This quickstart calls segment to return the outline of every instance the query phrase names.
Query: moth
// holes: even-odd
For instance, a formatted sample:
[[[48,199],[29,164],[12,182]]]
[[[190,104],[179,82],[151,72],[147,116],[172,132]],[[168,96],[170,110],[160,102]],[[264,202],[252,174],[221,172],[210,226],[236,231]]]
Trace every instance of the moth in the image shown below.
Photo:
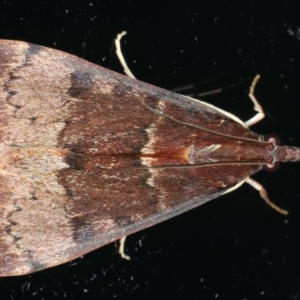
[[[20,41],[0,40],[0,163],[0,277],[27,274],[66,262],[120,238],[175,216],[231,191],[247,181],[259,189],[263,198],[268,201],[266,191],[249,177],[266,165],[272,166],[277,161],[295,161],[300,159],[300,148],[275,145],[275,140],[264,141],[262,136],[248,129],[251,124],[263,117],[263,111],[251,92],[251,97],[258,112],[254,118],[245,123],[237,117],[210,104],[162,89],[101,67],[66,53]]]

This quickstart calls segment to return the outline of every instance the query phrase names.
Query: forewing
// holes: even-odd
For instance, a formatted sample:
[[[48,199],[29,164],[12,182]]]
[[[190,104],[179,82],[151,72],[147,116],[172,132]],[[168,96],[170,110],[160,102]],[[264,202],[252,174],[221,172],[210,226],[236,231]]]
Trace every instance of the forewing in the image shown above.
[[[232,164],[197,166],[191,165],[187,156],[177,157],[173,153],[185,153],[195,141],[203,141],[205,146],[226,141],[228,134],[233,131],[238,135],[257,140],[258,136],[223,113],[196,101],[128,78],[107,70],[65,53],[26,43],[0,40],[0,143],[1,150],[0,211],[0,275],[18,275],[32,272],[70,260],[122,236],[152,225],[192,208],[220,195],[225,191],[257,170],[259,165],[242,165]],[[151,154],[158,162],[159,167],[151,167]]]

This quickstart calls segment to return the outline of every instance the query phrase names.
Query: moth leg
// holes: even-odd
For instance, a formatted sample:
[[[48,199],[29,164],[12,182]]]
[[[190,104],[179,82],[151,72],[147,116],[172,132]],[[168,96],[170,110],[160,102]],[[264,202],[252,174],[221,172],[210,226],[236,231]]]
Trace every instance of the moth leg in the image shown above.
[[[121,38],[128,33],[125,31],[124,31],[117,35],[117,36],[115,40],[116,52],[118,58],[123,68],[124,73],[128,76],[134,79],[135,79],[135,77],[132,73],[127,65],[127,64],[122,53],[121,46]]]
[[[124,259],[129,260],[131,259],[130,256],[126,255],[125,252],[125,248],[124,250],[125,244],[125,243],[127,236],[123,236],[120,240],[119,251],[120,256]]]
[[[244,181],[246,182],[259,192],[262,199],[270,206],[275,210],[282,214],[287,215],[288,213],[288,211],[283,209],[279,207],[270,200],[268,196],[267,192],[261,184],[249,177]]]
[[[117,36],[115,40],[116,52],[118,58],[123,68],[124,73],[131,78],[135,79],[135,77],[130,70],[128,66],[122,53],[121,46],[121,38],[128,33],[125,31],[124,31],[117,35]],[[125,252],[124,248],[125,246],[126,236],[124,236],[120,239],[119,252],[120,256],[124,259],[129,260],[131,259],[130,256],[126,255]]]
[[[260,77],[260,75],[256,75],[250,87],[249,96],[252,101],[254,104],[254,109],[257,113],[256,115],[247,121],[246,120],[245,125],[249,127],[263,119],[265,116],[264,110],[254,95],[254,90],[257,83]]]

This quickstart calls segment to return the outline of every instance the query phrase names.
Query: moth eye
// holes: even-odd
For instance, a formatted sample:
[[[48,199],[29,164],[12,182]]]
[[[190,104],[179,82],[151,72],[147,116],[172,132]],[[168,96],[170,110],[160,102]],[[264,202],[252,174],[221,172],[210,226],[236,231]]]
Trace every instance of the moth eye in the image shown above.
[[[280,166],[280,162],[278,161],[277,161],[274,163],[267,164],[263,166],[264,171],[272,173],[270,172],[274,172],[277,171]]]
[[[277,146],[278,146],[282,145],[280,137],[276,134],[272,133],[271,134],[267,134],[264,138],[264,141],[270,142]]]

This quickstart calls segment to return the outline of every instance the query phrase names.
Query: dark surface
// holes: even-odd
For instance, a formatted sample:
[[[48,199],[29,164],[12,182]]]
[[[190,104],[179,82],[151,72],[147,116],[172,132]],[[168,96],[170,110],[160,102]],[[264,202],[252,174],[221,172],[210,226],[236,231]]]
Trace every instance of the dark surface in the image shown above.
[[[105,4],[111,1],[9,1],[0,3],[0,37],[4,39],[17,39],[39,44],[72,53],[109,68],[121,71],[117,59],[110,51],[113,37],[122,30],[129,31],[123,42],[124,54],[133,73],[141,80],[169,89],[181,85],[209,80],[209,84],[202,84],[198,91],[205,91],[232,84],[236,84],[259,73],[263,76],[255,92],[267,115],[266,119],[251,129],[262,134],[275,133],[281,137],[282,143],[300,146],[299,123],[300,73],[299,68],[300,36],[299,1],[280,1],[280,5],[270,1],[243,1],[237,4],[226,1],[199,1],[198,6],[165,4],[161,1],[152,1],[146,4],[142,1],[117,1],[123,4]],[[129,237],[126,244],[126,251],[132,258],[130,262],[119,259],[115,245],[111,244],[70,263],[27,276],[0,279],[0,299],[151,299],[167,297],[174,299],[300,299],[299,190],[299,179],[300,164],[284,164],[274,173],[261,172],[254,178],[264,185],[273,201],[291,212],[288,217],[280,215],[265,205],[253,189],[247,186],[173,219]],[[206,97],[204,101],[210,102],[231,112],[246,120],[254,114],[247,94],[250,80],[213,97]],[[87,45],[83,55],[82,44],[88,34]]]

